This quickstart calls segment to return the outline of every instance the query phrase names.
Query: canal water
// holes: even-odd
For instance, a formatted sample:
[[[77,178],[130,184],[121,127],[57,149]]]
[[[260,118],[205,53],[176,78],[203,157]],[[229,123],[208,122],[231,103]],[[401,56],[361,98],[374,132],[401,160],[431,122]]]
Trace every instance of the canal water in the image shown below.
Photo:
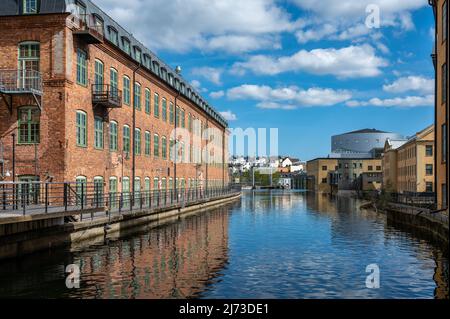
[[[184,219],[176,223],[149,230],[112,241],[93,244],[86,247],[56,250],[37,254],[17,260],[0,263],[0,297],[69,298],[448,298],[449,270],[448,253],[422,236],[402,226],[393,224],[382,214],[358,209],[361,203],[356,199],[296,192],[267,191],[245,193],[241,201],[225,207]],[[66,288],[66,266],[73,264],[79,266],[81,274],[80,289]],[[379,289],[366,288],[367,265],[377,265],[380,275]]]

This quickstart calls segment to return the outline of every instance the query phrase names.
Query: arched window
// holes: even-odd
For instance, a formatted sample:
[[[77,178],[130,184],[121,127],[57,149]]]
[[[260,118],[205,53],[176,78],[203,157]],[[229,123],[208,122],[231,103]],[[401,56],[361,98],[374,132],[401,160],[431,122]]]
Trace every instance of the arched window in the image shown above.
[[[103,91],[104,77],[104,66],[103,62],[97,59],[95,61],[95,68],[94,87],[96,92],[101,92]]]
[[[83,202],[84,206],[87,202],[87,178],[84,176],[79,176],[77,177],[76,178],[76,195],[77,193],[76,199],[76,203],[77,205],[81,205]]]
[[[98,176],[94,178],[94,206],[99,207],[103,207],[104,205],[104,179],[102,176]]]
[[[126,153],[130,153],[130,127],[127,125],[126,124],[123,128],[123,151]]]
[[[103,149],[104,147],[104,138],[103,119],[100,117],[95,117],[94,122],[94,147],[97,149]]]
[[[135,149],[134,151],[136,155],[141,155],[141,130],[138,128],[136,128],[135,131],[134,139],[135,143]]]
[[[123,79],[123,100],[124,104],[129,105],[130,105],[130,79],[128,76],[124,76]]]
[[[18,117],[19,144],[38,144],[40,140],[40,112],[38,108],[34,107],[23,107],[18,110],[19,119]]]
[[[156,134],[155,133],[154,138],[153,149],[154,147],[153,153],[155,157],[159,157],[159,138],[158,134]]]
[[[110,90],[113,97],[118,98],[118,72],[116,69],[112,68],[110,68]]]
[[[87,54],[84,50],[78,49],[77,52],[77,83],[84,86],[87,86],[88,77],[87,72]]]
[[[122,188],[123,206],[129,206],[130,204],[131,195],[130,192],[130,178],[128,177],[123,177],[122,182]]]
[[[118,123],[114,121],[111,121],[110,124],[110,136],[109,140],[110,144],[110,151],[114,152],[117,151],[118,151]]]
[[[134,88],[134,106],[137,110],[141,110],[141,87],[140,83],[136,82],[135,81]]]
[[[118,195],[118,181],[117,177],[110,177],[109,182],[109,197],[110,207],[112,208],[116,208],[118,205],[119,200]]]

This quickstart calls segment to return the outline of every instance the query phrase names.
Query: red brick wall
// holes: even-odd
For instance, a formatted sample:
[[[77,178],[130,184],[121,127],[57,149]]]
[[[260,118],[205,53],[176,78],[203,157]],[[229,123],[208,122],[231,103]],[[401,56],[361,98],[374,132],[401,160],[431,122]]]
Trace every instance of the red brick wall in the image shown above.
[[[0,17],[0,63],[0,69],[18,69],[18,43],[25,41],[36,41],[40,42],[41,57],[40,68],[43,74],[43,80],[45,84],[45,93],[42,99],[43,110],[41,114],[40,143],[37,148],[37,156],[35,156],[35,145],[22,145],[16,144],[16,176],[27,175],[34,175],[37,170],[42,180],[51,175],[57,180],[62,180],[64,176],[64,117],[60,115],[64,114],[64,103],[63,99],[65,88],[63,75],[52,72],[57,61],[52,59],[54,42],[53,38],[55,34],[61,34],[64,30],[65,17],[61,15],[48,15],[43,19],[37,16],[15,17]],[[17,110],[22,106],[36,105],[32,96],[14,96],[12,114],[10,112],[4,100],[0,98],[0,138],[5,150],[5,168],[12,171],[12,139],[11,134],[16,134],[16,141],[18,140],[17,131],[18,117]]]
[[[122,138],[123,125],[133,126],[132,119],[133,108],[124,104],[121,109],[106,109],[100,106],[94,107],[91,98],[91,86],[94,82],[94,66],[96,58],[104,63],[104,84],[110,84],[110,67],[115,68],[118,72],[119,89],[123,91],[123,76],[127,75],[132,83],[134,62],[117,49],[107,43],[96,45],[87,45],[74,36],[69,28],[65,26],[65,15],[50,15],[36,17],[0,18],[0,38],[4,44],[0,49],[0,68],[14,68],[17,64],[17,44],[23,40],[35,40],[41,43],[41,68],[45,82],[43,111],[41,117],[41,142],[38,147],[39,159],[39,174],[42,178],[47,172],[59,181],[72,181],[79,175],[86,176],[90,182],[97,176],[102,176],[106,182],[113,176],[119,178],[119,190],[122,176],[132,177],[132,157],[121,162]],[[167,116],[169,120],[169,104],[175,100],[176,92],[147,71],[140,69],[136,75],[136,81],[141,84],[141,110],[136,110],[136,128],[141,128],[141,155],[136,155],[136,177],[140,177],[143,188],[144,177],[150,177],[153,185],[153,178],[174,177],[174,166],[171,161],[162,159],[160,145],[160,157],[154,157],[153,135],[166,136],[168,143],[174,125],[154,117],[154,104],[153,96],[156,91],[160,97],[160,110],[162,105],[162,97],[167,99]],[[10,116],[4,103],[0,101],[0,132],[3,143],[10,146],[9,132],[15,130],[17,125],[16,111]],[[185,110],[187,127],[189,113],[209,126],[224,130],[220,125],[211,119],[207,119],[207,114],[182,96],[178,101],[178,105]],[[87,113],[88,123],[88,145],[85,149],[76,145],[76,110],[81,110]],[[76,83],[76,60],[78,47],[88,52],[88,86],[84,87]],[[214,180],[221,185],[223,177],[228,178],[228,174],[224,165],[220,163],[215,165],[202,165],[200,170],[205,180],[207,171],[211,186]],[[104,150],[94,149],[94,119],[95,115],[104,117]],[[118,152],[109,152],[109,121],[118,121]],[[195,179],[196,169],[194,164],[177,164],[177,178],[184,178],[187,186],[189,177]],[[34,146],[18,146],[17,159],[34,159]],[[145,156],[144,131],[151,131],[151,157]],[[145,88],[151,89],[151,115],[145,114]],[[31,173],[32,164],[18,170],[18,175]],[[64,54],[54,48],[61,48],[61,35],[63,35]],[[133,100],[133,86],[131,82],[131,105]],[[190,154],[186,148],[187,159]],[[207,144],[203,140],[202,148]],[[14,108],[21,104],[14,103]]]

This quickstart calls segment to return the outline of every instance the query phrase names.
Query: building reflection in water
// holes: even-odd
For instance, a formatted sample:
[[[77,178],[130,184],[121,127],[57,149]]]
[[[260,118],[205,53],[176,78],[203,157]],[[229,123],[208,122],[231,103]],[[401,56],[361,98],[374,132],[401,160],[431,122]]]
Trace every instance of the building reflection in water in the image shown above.
[[[228,264],[228,241],[229,207],[224,207],[183,219],[178,222],[152,229],[106,244],[78,247],[79,251],[71,252],[66,249],[59,249],[0,263],[0,297],[41,298],[134,298],[145,299],[174,298],[199,298],[208,287],[219,279],[220,271]],[[64,268],[71,264],[79,265],[81,273],[81,288],[69,290],[65,284],[67,275]]]
[[[95,250],[73,254],[73,263],[81,266],[81,289],[71,291],[64,297],[103,298],[122,298],[149,299],[172,298],[194,298],[200,296],[210,283],[216,281],[219,271],[227,264],[228,242],[228,212],[225,208],[187,218],[179,223],[154,229],[147,234],[110,243],[109,246],[96,247]]]
[[[248,191],[242,199],[241,204],[242,211],[257,213],[272,213],[274,210],[278,213],[290,213],[295,212],[294,208],[304,205],[304,191],[291,191],[269,190],[265,190],[261,191]]]

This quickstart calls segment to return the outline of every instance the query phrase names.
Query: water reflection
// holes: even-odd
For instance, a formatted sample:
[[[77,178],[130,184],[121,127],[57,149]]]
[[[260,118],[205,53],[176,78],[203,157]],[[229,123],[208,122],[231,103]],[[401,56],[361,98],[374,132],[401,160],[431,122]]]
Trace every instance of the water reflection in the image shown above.
[[[360,202],[356,199],[300,192],[267,191],[245,193],[241,201],[233,205],[195,216],[155,229],[147,229],[133,235],[104,244],[79,249],[75,251],[60,250],[28,257],[22,260],[0,264],[0,296],[18,297],[113,298],[435,298],[448,298],[448,253],[423,235],[387,220],[385,215],[369,210],[360,210]],[[81,266],[81,290],[68,290],[65,286],[64,266],[73,263]],[[366,289],[366,265],[378,264],[381,271],[381,288],[377,290]]]
[[[89,250],[64,254],[51,255],[46,258],[39,258],[40,264],[34,265],[35,258],[30,257],[20,262],[0,265],[1,273],[0,296],[86,298],[136,298],[140,299],[171,298],[191,298],[198,297],[209,283],[218,280],[217,272],[227,264],[228,230],[228,214],[222,208],[210,213],[191,217],[172,225],[152,230],[146,234],[141,235],[100,246],[93,246]],[[73,264],[80,265],[81,275],[81,288],[72,290],[65,289],[64,265]]]

